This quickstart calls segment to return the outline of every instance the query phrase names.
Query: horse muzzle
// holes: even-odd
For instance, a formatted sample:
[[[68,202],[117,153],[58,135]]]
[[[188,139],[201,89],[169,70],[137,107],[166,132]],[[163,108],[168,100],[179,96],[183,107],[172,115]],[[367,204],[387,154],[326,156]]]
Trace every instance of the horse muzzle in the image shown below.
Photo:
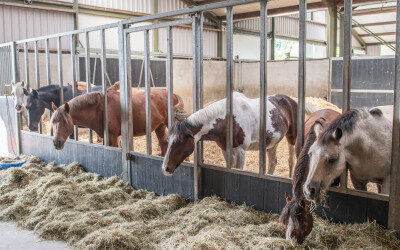
[[[39,131],[38,130],[38,126],[30,125],[28,126],[30,131],[35,132]]]
[[[309,200],[314,200],[318,197],[321,190],[321,185],[317,183],[313,182],[307,184],[304,189],[304,193],[305,197]]]
[[[62,150],[64,146],[65,142],[66,141],[58,140],[54,140],[53,143],[56,150]]]
[[[22,110],[22,105],[15,105],[15,108],[17,112],[21,112]]]

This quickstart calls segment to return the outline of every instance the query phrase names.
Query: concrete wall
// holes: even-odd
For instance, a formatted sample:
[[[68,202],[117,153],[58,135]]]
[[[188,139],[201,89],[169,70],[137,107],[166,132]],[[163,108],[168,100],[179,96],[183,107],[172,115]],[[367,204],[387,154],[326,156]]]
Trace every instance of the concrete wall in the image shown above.
[[[284,94],[292,96],[297,96],[298,74],[298,61],[272,61],[267,64],[268,81],[267,87],[268,94]],[[226,76],[225,61],[204,61],[203,65],[204,79],[204,104],[220,99],[225,98],[225,92]],[[307,79],[306,96],[322,97],[326,98],[328,93],[329,79],[329,59],[322,59],[320,60],[311,60],[307,61]],[[241,89],[246,96],[255,98],[259,96],[259,62],[242,62],[242,70],[240,71],[239,63],[235,63],[234,78],[234,86],[235,90]],[[174,93],[178,94],[183,97],[187,111],[192,111],[192,63],[190,59],[174,59]],[[241,78],[239,72],[243,72]]]

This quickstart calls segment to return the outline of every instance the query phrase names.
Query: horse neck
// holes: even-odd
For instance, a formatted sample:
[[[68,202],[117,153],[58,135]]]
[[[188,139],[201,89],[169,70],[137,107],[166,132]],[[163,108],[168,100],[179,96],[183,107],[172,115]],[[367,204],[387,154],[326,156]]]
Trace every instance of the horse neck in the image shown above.
[[[223,102],[219,101],[219,102],[214,103],[194,113],[187,118],[188,122],[194,126],[197,127],[201,126],[202,128],[195,136],[195,141],[198,141],[209,132],[212,128],[217,119],[224,119],[225,117],[225,105],[222,104],[226,102]]]
[[[307,134],[304,146],[303,146],[301,151],[298,157],[294,171],[292,192],[294,197],[300,198],[304,196],[303,193],[303,185],[307,178],[308,173],[309,169],[309,157],[308,153],[311,146],[315,141],[316,140],[316,136],[313,130]]]
[[[97,130],[101,131],[103,127],[103,122],[98,122],[98,120],[102,121],[103,119],[103,104],[100,100],[100,102],[93,104],[84,104],[84,103],[80,105],[70,105],[70,114],[72,118],[74,125],[82,126],[90,128],[97,131],[95,133],[99,133]]]

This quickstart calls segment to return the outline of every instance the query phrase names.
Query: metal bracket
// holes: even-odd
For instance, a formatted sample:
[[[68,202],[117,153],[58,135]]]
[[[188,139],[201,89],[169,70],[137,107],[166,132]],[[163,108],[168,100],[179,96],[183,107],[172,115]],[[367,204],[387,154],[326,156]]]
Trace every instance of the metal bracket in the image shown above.
[[[130,161],[133,156],[131,153],[126,153],[126,158],[127,162],[129,159]]]

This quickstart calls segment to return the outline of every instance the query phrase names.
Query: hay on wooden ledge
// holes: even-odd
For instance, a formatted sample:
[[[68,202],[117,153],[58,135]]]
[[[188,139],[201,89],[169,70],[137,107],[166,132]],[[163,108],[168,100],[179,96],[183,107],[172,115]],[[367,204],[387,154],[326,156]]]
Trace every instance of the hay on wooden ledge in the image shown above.
[[[286,248],[297,248],[301,246],[284,239],[285,234],[284,229],[278,222],[278,216],[256,211],[249,207],[232,205],[212,196],[195,203],[188,203],[177,195],[157,196],[153,193],[141,190],[135,190],[118,177],[103,178],[96,174],[84,172],[83,168],[75,163],[65,166],[44,163],[35,157],[26,157],[27,163],[22,167],[0,171],[0,220],[17,222],[22,228],[33,230],[42,238],[67,241],[72,247],[80,249],[157,249],[161,248],[176,249],[198,248],[207,249],[233,248],[237,249]],[[392,231],[382,229],[375,223],[369,223],[349,225],[334,224],[319,218],[315,218],[315,224],[312,232],[301,247],[309,248],[347,248],[400,249],[400,243]]]

